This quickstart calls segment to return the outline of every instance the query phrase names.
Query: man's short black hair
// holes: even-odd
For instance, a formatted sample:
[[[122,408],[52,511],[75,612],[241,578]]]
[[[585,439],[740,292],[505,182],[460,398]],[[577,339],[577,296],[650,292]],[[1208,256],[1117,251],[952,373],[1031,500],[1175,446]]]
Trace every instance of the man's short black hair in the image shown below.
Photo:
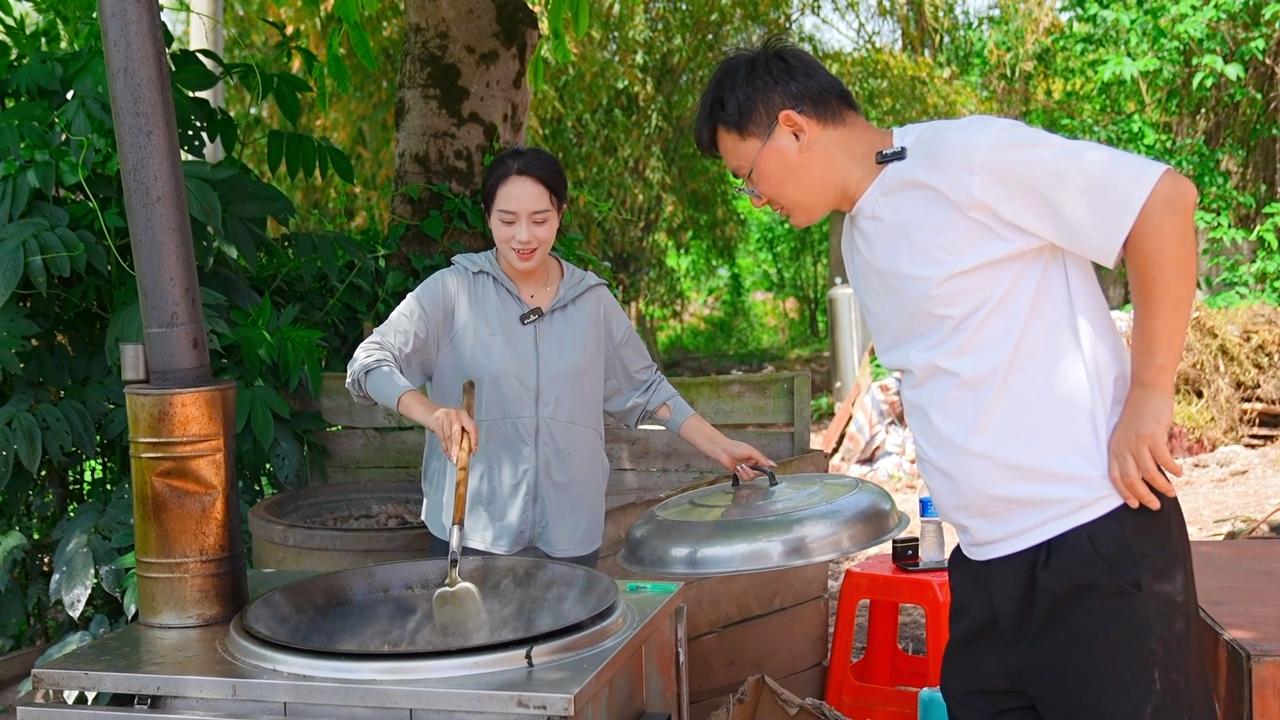
[[[700,152],[718,157],[717,131],[721,128],[745,137],[763,137],[783,109],[794,109],[823,123],[838,124],[845,120],[849,112],[861,114],[859,106],[846,86],[826,69],[815,57],[778,35],[765,41],[760,47],[734,50],[720,62],[701,98],[695,122],[695,139]]]

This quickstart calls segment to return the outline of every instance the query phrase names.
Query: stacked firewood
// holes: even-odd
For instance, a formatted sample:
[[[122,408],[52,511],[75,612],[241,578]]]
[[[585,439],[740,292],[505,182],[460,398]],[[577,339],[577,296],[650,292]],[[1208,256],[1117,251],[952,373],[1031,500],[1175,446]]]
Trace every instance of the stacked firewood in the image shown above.
[[[1251,420],[1251,427],[1243,441],[1245,446],[1256,447],[1270,444],[1280,440],[1280,404],[1274,404],[1254,401],[1242,403],[1242,408],[1247,414],[1247,418]]]

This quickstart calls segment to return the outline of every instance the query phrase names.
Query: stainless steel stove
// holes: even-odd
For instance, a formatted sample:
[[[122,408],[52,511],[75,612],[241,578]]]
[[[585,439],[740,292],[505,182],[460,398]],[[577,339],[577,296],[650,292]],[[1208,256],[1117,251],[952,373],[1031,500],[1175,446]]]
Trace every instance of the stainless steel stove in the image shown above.
[[[529,644],[424,656],[341,656],[290,649],[263,642],[245,631],[239,617],[227,624],[190,628],[155,628],[135,624],[93,642],[33,672],[37,700],[18,707],[18,720],[109,718],[177,719],[320,718],[343,720],[358,718],[525,720],[532,718],[566,718],[598,720],[687,719],[684,610],[679,591],[627,590],[623,580],[615,606],[592,624]],[[66,691],[112,695],[112,706],[65,704]]]

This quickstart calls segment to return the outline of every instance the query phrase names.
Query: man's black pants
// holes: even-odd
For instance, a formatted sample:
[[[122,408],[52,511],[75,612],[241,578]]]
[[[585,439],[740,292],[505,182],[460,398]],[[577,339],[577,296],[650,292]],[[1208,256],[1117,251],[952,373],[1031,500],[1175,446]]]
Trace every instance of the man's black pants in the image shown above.
[[[1186,525],[1177,500],[1163,497],[1160,511],[1122,506],[1094,520],[1020,552],[986,561],[971,560],[958,547],[950,557],[951,610],[949,639],[942,670],[942,690],[951,720],[1212,720],[1216,715],[1197,628],[1198,612]]]

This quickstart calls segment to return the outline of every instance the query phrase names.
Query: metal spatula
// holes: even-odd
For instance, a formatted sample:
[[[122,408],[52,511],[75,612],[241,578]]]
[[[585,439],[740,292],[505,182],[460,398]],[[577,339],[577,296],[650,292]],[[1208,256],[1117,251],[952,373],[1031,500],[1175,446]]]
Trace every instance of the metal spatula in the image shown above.
[[[444,586],[436,590],[433,599],[434,624],[441,632],[468,635],[483,631],[488,624],[483,601],[477,587],[472,583],[462,580],[459,573],[468,486],[469,465],[473,441],[467,432],[463,430],[457,461],[456,483],[452,526],[449,537],[448,572]],[[475,383],[469,379],[463,385],[463,410],[474,419],[474,405]]]

